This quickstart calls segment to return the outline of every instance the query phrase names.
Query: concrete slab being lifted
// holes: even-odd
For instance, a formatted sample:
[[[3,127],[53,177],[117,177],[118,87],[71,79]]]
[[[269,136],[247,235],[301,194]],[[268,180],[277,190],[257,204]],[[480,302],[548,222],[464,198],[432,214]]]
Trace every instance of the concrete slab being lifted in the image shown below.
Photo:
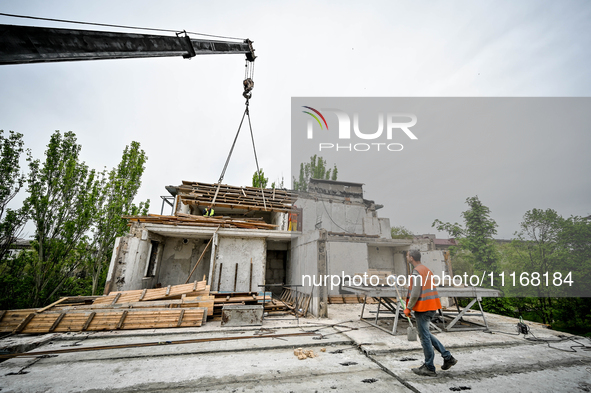
[[[358,321],[361,304],[330,305],[330,319],[301,318],[297,320],[291,317],[265,318],[263,327],[239,328],[220,327],[220,322],[210,322],[199,328],[137,331],[99,332],[51,335],[46,338],[15,336],[0,341],[0,348],[19,344],[23,348],[28,340],[39,346],[31,352],[83,348],[98,346],[160,342],[164,345],[61,354],[55,357],[14,358],[0,363],[0,386],[1,392],[184,392],[208,391],[213,392],[358,392],[371,390],[377,392],[438,392],[468,390],[475,392],[519,391],[524,392],[559,392],[588,391],[591,387],[591,351],[585,351],[583,346],[591,346],[591,340],[564,335],[534,323],[528,323],[536,337],[558,340],[569,337],[574,340],[547,343],[524,340],[523,335],[515,335],[515,319],[486,314],[492,333],[476,332],[438,333],[438,337],[458,360],[458,364],[446,372],[441,370],[442,358],[436,355],[437,378],[415,376],[410,369],[422,364],[423,354],[419,342],[408,342],[405,334],[394,336]],[[294,348],[313,349],[317,357],[300,360],[294,355]],[[165,344],[182,340],[203,338],[213,340],[236,337],[249,338],[184,344]],[[300,335],[277,337],[271,336],[315,332],[313,337]]]

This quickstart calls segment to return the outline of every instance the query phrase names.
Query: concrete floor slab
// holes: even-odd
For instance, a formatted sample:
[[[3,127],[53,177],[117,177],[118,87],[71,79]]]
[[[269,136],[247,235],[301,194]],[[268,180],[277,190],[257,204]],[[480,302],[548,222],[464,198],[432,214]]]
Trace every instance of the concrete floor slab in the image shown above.
[[[319,333],[322,337],[298,336],[279,338],[263,338],[183,344],[165,344],[153,347],[131,348],[61,354],[56,357],[16,358],[0,363],[0,392],[180,392],[367,392],[440,392],[469,390],[475,392],[501,391],[540,392],[591,391],[591,351],[569,347],[575,342],[563,341],[550,344],[531,342],[515,334],[515,319],[486,314],[492,334],[481,331],[438,333],[438,337],[459,361],[451,370],[439,371],[436,378],[416,376],[410,369],[422,363],[423,355],[420,343],[406,341],[405,327],[398,336],[390,335],[359,320],[361,305],[331,305],[328,319],[302,318],[266,318],[262,327],[240,328],[221,327],[219,322],[209,322],[200,328],[76,333],[35,336],[16,336],[0,341],[0,347],[35,348],[30,352],[97,346],[172,341],[202,338],[221,338],[309,332]],[[538,324],[528,323],[536,336],[555,340],[569,336],[545,328]],[[314,350],[318,357],[298,361],[292,350],[298,347]],[[591,339],[576,339],[590,349]],[[436,366],[440,367],[443,359],[436,357]]]

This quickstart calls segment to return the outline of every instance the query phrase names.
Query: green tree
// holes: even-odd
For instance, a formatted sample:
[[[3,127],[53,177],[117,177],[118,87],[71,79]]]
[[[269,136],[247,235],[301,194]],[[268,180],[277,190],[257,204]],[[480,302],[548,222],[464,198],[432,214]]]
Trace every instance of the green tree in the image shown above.
[[[490,216],[490,209],[479,200],[478,196],[466,198],[469,209],[463,212],[464,227],[457,223],[445,223],[437,219],[433,222],[432,226],[437,228],[437,230],[448,232],[449,236],[456,239],[459,245],[459,248],[470,252],[472,263],[475,269],[480,271],[497,272],[497,262],[499,257],[493,237],[497,232],[496,230],[497,224]],[[451,251],[455,251],[453,247]]]
[[[34,284],[30,291],[31,306],[36,307],[51,299],[66,281],[76,270],[85,257],[87,250],[87,233],[96,217],[101,185],[94,170],[89,170],[87,165],[79,160],[81,146],[76,143],[76,135],[72,132],[61,133],[57,131],[52,135],[48,145],[43,163],[29,155],[28,191],[29,195],[25,202],[36,228],[33,246],[38,256],[31,268]]]
[[[588,285],[591,281],[590,263],[591,259],[591,226],[588,221],[577,217],[566,219],[562,217],[553,209],[533,209],[525,213],[515,240],[511,243],[511,247],[514,252],[508,264],[509,270],[515,271],[517,276],[521,277],[521,272],[531,277],[534,272],[541,276],[542,285],[519,286],[513,291],[515,295],[522,296],[527,295],[531,311],[535,313],[540,321],[549,324],[557,320],[557,314],[565,314],[561,310],[562,301],[558,301],[557,296],[571,296],[575,294],[585,295],[588,290]],[[552,284],[555,272],[566,278],[568,273],[575,285],[543,285],[545,272],[548,272],[550,284]]]
[[[260,168],[257,174],[257,171],[254,172],[252,180],[252,187],[259,188],[266,188],[266,187],[268,183],[268,179],[265,175],[263,169],[264,168]]]
[[[397,226],[391,228],[391,233],[392,239],[412,239],[415,235],[409,230],[403,226]]]
[[[309,182],[311,178],[329,180],[337,180],[338,171],[336,164],[331,168],[327,169],[327,161],[315,155],[310,158],[310,163],[300,163],[300,170],[299,179],[297,180],[293,176],[293,189],[300,191],[307,191]]]
[[[107,268],[116,238],[124,235],[127,230],[127,221],[121,216],[143,214],[147,214],[150,201],[142,202],[137,206],[132,203],[141,185],[141,178],[145,169],[147,158],[144,151],[140,149],[140,144],[134,141],[124,149],[120,163],[108,173],[107,177],[102,179],[100,196],[97,201],[96,217],[93,225],[90,245],[85,259],[87,268],[92,278],[92,287],[91,294],[95,296],[100,283],[104,284],[104,280],[101,280],[103,271]]]
[[[24,151],[24,143],[22,139],[22,134],[11,131],[5,138],[4,131],[0,129],[0,264],[5,260],[8,255],[10,247],[16,240],[20,234],[27,218],[25,209],[11,209],[7,207],[22,188],[25,182],[25,175],[20,173],[20,159],[21,155]]]

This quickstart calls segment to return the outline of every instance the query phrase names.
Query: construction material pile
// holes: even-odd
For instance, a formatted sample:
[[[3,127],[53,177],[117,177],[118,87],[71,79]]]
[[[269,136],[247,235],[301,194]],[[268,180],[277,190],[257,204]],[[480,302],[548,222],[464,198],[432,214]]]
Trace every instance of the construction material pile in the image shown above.
[[[0,311],[0,333],[13,333],[40,334],[44,333],[144,329],[198,327],[205,323],[207,319],[216,320],[221,319],[222,307],[228,305],[265,304],[265,310],[275,311],[279,309],[288,310],[286,305],[281,305],[271,298],[271,293],[253,292],[235,293],[237,292],[224,293],[210,292],[210,286],[204,281],[197,281],[188,284],[169,286],[161,288],[112,292],[106,296],[64,297],[50,305],[40,309],[8,310]]]
[[[180,213],[175,216],[150,214],[146,216],[124,216],[130,223],[133,222],[171,225],[180,226],[218,227],[227,228],[267,229],[275,229],[278,225],[268,224],[260,219],[240,219],[222,216],[220,217],[209,217]]]
[[[213,315],[214,300],[205,281],[197,281],[191,284],[171,286],[163,288],[116,292],[111,292],[108,296],[98,297],[65,297],[50,305],[41,309],[33,309],[0,311],[0,333],[41,333],[83,331],[119,330],[188,327],[199,327],[206,321],[208,315]]]
[[[218,190],[218,184],[211,184],[187,181],[183,181],[181,185],[175,188],[180,200],[183,204],[209,206],[213,201],[215,196],[215,207],[238,209],[255,210],[289,213],[292,205],[295,201],[296,195],[290,191],[278,189],[263,189],[251,187],[239,187],[222,184]]]

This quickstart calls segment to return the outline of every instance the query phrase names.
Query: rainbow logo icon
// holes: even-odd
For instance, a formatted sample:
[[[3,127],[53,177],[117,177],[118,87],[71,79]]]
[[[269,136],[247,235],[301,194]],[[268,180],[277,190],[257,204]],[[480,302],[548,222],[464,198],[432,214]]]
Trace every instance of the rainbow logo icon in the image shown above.
[[[328,130],[328,126],[326,121],[323,115],[317,110],[311,107],[306,106],[302,106],[312,111],[318,115],[322,119],[327,130]],[[323,128],[323,126],[319,118],[314,114],[310,112],[306,111],[301,111],[311,116],[317,121],[321,128],[322,130]]]

